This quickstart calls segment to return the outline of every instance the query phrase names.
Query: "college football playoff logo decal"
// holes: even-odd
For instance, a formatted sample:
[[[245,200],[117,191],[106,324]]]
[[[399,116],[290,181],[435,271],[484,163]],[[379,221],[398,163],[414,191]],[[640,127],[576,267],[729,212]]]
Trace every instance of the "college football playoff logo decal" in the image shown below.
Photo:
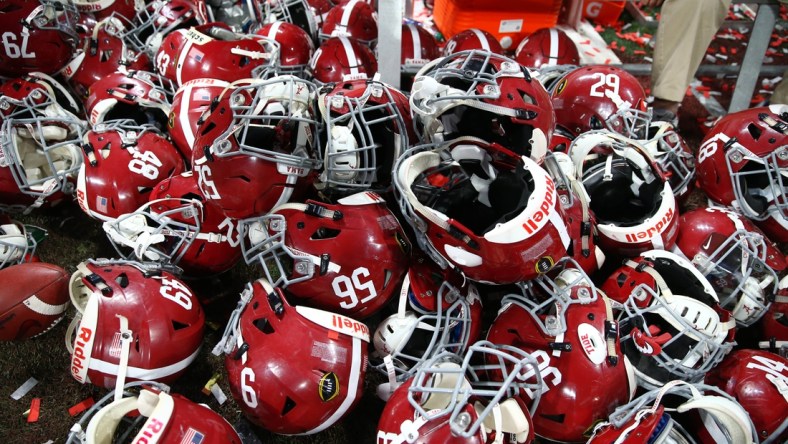
[[[333,371],[325,374],[320,378],[319,383],[319,395],[321,400],[325,402],[331,401],[334,398],[339,394],[339,383],[337,375]]]

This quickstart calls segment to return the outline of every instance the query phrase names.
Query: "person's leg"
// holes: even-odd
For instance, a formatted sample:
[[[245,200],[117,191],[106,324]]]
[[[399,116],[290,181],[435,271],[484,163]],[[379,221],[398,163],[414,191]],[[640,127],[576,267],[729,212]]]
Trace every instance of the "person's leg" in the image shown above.
[[[710,42],[725,19],[731,0],[666,0],[662,6],[656,37],[652,71],[652,93],[655,98],[653,105],[656,118],[662,110],[672,113],[674,117],[690,83],[703,59]]]
[[[772,104],[788,104],[788,70],[783,75],[781,81],[777,85],[771,97],[770,102]]]

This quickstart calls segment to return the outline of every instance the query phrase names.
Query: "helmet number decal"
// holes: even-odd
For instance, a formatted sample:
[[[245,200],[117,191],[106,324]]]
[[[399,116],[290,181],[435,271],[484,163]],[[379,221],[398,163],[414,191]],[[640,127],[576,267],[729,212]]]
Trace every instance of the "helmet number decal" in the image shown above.
[[[766,373],[766,378],[779,387],[781,385],[788,387],[788,368],[781,362],[761,356],[752,356],[751,361],[747,363],[746,368],[750,368],[760,370]],[[778,384],[779,380],[783,383]]]
[[[257,396],[253,388],[248,384],[254,382],[256,377],[253,370],[247,367],[244,367],[240,375],[240,385],[241,395],[244,402],[249,408],[256,408],[258,404]]]
[[[232,247],[237,247],[240,243],[240,232],[236,230],[236,225],[231,218],[225,217],[221,224],[219,224],[217,228],[220,230],[226,227],[227,231],[226,233],[227,243]]]
[[[159,290],[161,295],[162,296],[178,304],[186,310],[191,310],[192,306],[192,294],[186,285],[178,280],[163,278],[162,281],[162,285]]]
[[[616,74],[594,73],[594,76],[599,78],[597,82],[591,86],[589,95],[593,97],[606,97],[605,90],[610,89],[615,96],[619,96],[620,77]]]
[[[212,174],[209,166],[204,164],[202,165],[194,164],[193,169],[197,172],[198,178],[198,187],[205,197],[206,199],[213,200],[220,200],[221,198],[214,182],[211,178]]]
[[[369,278],[370,274],[369,270],[365,267],[359,267],[354,270],[350,277],[343,275],[337,276],[332,282],[332,287],[336,296],[348,300],[340,302],[339,306],[347,310],[356,307],[359,303],[363,304],[377,297],[377,292],[371,279],[362,282],[361,278]],[[369,293],[368,295],[359,300],[359,296],[356,291],[365,291]]]
[[[128,167],[130,171],[143,176],[150,180],[154,180],[158,178],[159,174],[159,170],[158,168],[162,166],[162,162],[158,158],[154,152],[150,151],[146,151],[142,153],[136,150],[130,150],[132,155],[134,158],[129,162]]]
[[[156,68],[159,74],[165,75],[167,66],[171,63],[171,58],[169,54],[165,51],[159,51],[156,58]]]
[[[545,350],[536,350],[531,352],[531,356],[537,361],[539,371],[543,382],[538,389],[540,393],[536,393],[530,388],[526,387],[522,389],[528,397],[532,399],[546,392],[551,388],[559,385],[562,380],[562,375],[558,368],[550,366],[550,357]],[[528,371],[521,375],[518,375],[517,378],[523,381],[527,381],[532,378],[535,378],[535,373],[532,368],[528,367]]]
[[[25,59],[36,58],[36,52],[28,52],[28,41],[29,35],[25,32],[21,33],[21,46],[16,43],[19,39],[14,33],[9,31],[2,34],[2,43],[6,54],[9,58],[14,59],[21,58]]]
[[[699,147],[697,157],[698,155],[698,163],[702,163],[708,158],[715,154],[718,148],[719,143],[723,145],[729,141],[730,137],[722,133],[718,133],[705,142]]]

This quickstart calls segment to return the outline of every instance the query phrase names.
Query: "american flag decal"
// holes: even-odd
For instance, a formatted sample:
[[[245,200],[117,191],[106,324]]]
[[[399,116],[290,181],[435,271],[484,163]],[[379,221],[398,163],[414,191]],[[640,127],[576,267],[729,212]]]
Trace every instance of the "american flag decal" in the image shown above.
[[[105,213],[108,211],[108,199],[105,197],[101,196],[97,196],[96,199],[96,207],[98,211]]]
[[[121,332],[114,332],[113,339],[110,346],[109,351],[110,356],[117,358],[119,358],[121,354]]]
[[[180,444],[201,444],[204,439],[204,434],[201,433],[190,427],[189,427],[186,433],[180,442]]]

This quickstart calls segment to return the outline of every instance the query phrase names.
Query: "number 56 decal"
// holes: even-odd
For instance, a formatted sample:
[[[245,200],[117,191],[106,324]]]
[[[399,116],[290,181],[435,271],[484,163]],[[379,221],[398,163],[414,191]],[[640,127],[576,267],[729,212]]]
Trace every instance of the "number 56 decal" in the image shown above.
[[[370,271],[365,267],[359,267],[354,270],[350,277],[343,275],[337,276],[332,282],[332,287],[337,297],[348,299],[339,303],[341,308],[348,309],[356,307],[359,303],[363,304],[375,298],[377,294],[374,284],[370,278]],[[368,293],[360,299],[358,297],[363,296],[356,291]]]

